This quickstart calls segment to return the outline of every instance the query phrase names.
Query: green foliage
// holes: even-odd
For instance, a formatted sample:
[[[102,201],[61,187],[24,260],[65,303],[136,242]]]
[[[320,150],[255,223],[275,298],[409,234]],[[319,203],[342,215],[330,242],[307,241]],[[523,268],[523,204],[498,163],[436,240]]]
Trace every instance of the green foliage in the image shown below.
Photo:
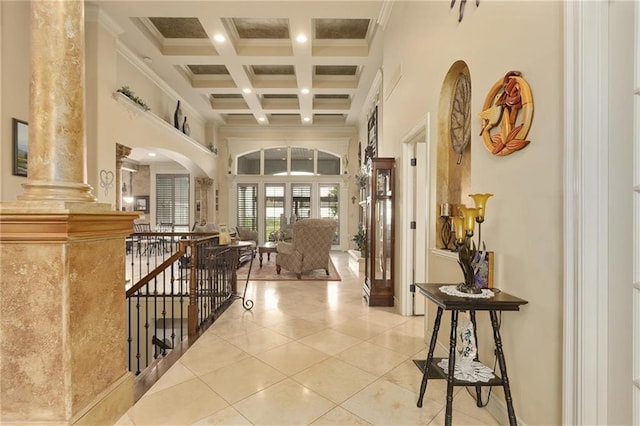
[[[366,248],[366,237],[365,233],[363,229],[360,229],[353,237],[352,239],[356,244],[362,256],[365,256]]]
[[[116,91],[119,92],[126,96],[130,99],[135,103],[141,107],[146,111],[150,111],[150,108],[142,99],[135,95],[133,91],[127,86],[123,86]]]
[[[359,170],[354,176],[356,183],[359,188],[365,188],[367,183],[368,177],[368,176],[363,170]]]

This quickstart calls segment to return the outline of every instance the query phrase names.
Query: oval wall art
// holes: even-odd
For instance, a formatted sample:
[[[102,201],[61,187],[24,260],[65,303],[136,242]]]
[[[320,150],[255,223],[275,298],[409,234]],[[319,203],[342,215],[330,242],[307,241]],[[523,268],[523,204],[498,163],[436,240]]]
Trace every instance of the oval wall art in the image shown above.
[[[522,149],[530,143],[526,138],[532,123],[534,106],[531,90],[519,71],[510,71],[501,79],[495,83],[488,94],[483,106],[483,111],[479,114],[481,118],[481,134],[485,146],[489,152],[497,156],[505,156]]]

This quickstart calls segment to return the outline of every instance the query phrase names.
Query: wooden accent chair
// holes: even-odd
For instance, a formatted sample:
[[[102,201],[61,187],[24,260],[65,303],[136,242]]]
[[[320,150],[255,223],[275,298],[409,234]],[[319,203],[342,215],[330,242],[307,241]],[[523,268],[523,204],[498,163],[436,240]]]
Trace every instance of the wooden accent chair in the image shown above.
[[[291,242],[281,242],[277,244],[276,270],[279,275],[282,267],[295,273],[298,279],[301,279],[301,273],[317,269],[324,269],[328,275],[329,254],[337,226],[337,221],[328,219],[304,219],[295,223],[293,229],[293,237]]]

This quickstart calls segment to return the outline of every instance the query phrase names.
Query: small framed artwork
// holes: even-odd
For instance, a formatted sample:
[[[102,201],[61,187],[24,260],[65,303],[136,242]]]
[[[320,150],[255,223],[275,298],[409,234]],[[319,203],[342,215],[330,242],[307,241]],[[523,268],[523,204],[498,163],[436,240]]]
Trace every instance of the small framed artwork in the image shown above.
[[[28,123],[18,119],[14,118],[12,119],[13,139],[13,175],[27,177],[28,136]]]
[[[493,288],[494,274],[494,252],[490,251],[480,252],[479,250],[476,255],[476,258],[479,263],[479,266],[475,275],[475,279],[476,287],[485,288]]]
[[[368,120],[368,138],[366,152],[366,158],[373,158],[377,157],[378,147],[378,118],[377,116],[378,108],[376,105]]]
[[[145,213],[149,213],[149,197],[148,195],[146,196],[135,196],[134,199],[134,210],[137,211],[141,211]]]

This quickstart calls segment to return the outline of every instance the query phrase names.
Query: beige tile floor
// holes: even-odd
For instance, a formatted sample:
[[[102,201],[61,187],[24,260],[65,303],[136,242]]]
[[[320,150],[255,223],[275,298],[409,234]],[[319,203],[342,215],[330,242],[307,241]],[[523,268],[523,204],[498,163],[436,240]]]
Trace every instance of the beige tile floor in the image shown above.
[[[416,407],[421,375],[411,360],[426,358],[423,317],[402,317],[392,308],[371,308],[362,303],[362,278],[348,268],[348,256],[342,252],[331,255],[342,278],[340,282],[301,281],[297,282],[250,282],[248,294],[256,303],[252,311],[245,311],[239,302],[235,302],[184,355],[119,421],[119,425],[362,425],[444,425],[445,382],[441,380],[430,381],[422,409]],[[498,425],[486,409],[477,408],[465,388],[455,388],[453,419],[456,425]]]

